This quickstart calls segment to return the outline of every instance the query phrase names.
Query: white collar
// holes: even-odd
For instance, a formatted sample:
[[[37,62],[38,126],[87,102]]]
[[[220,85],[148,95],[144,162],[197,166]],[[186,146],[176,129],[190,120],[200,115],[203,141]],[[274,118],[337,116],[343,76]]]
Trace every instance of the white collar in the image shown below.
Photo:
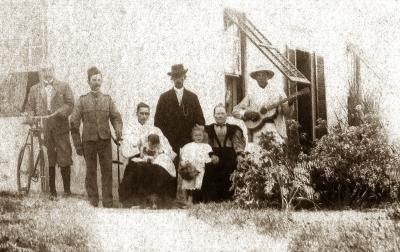
[[[136,121],[137,125],[138,125],[142,127],[145,127],[150,126],[149,121],[148,119],[144,124],[141,124],[138,120]]]
[[[54,78],[49,81],[47,81],[43,80],[44,84],[46,85],[51,83],[52,85],[54,82]]]
[[[175,92],[178,93],[183,93],[184,89],[184,87],[183,87],[180,89],[179,89],[174,86],[175,87],[173,87]]]

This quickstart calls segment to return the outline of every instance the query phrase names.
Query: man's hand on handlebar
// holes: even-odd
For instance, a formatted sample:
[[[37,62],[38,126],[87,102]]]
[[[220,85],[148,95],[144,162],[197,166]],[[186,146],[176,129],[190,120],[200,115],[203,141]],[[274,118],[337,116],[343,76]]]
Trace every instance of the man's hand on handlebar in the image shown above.
[[[48,119],[57,115],[58,115],[58,113],[57,111],[49,115],[39,116],[32,116],[27,113],[23,113],[22,115],[26,117],[24,121],[23,120],[23,124],[27,124],[31,126],[34,124],[38,123],[40,121],[46,119]]]
[[[83,156],[84,153],[83,148],[82,146],[78,146],[80,147],[75,147],[77,155],[82,156]]]
[[[122,140],[122,131],[120,130],[115,130],[116,137],[116,141],[119,142]]]

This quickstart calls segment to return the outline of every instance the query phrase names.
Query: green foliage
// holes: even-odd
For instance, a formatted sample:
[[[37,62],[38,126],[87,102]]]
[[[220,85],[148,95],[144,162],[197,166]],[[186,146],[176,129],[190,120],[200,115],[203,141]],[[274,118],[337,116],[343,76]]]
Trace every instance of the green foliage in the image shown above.
[[[275,141],[273,134],[267,134],[262,136],[261,143],[262,147],[258,156],[248,153],[239,161],[238,166],[231,177],[233,184],[235,202],[241,206],[246,207],[254,207],[258,208],[267,207],[278,207],[288,210],[295,206],[295,204],[302,200],[306,200],[310,201],[314,199],[314,192],[310,182],[310,167],[307,162],[298,162],[294,159],[288,158],[290,151],[287,144],[280,144]]]
[[[267,207],[280,207],[285,210],[296,207],[298,203],[307,201],[312,204],[316,202],[325,207],[369,207],[387,202],[392,202],[399,199],[400,193],[400,149],[390,144],[387,134],[372,105],[368,108],[373,114],[364,114],[359,107],[361,124],[354,126],[339,124],[331,129],[329,134],[323,136],[314,143],[312,149],[306,154],[302,153],[297,141],[280,145],[275,142],[272,134],[264,135],[260,142],[261,152],[257,157],[249,153],[240,161],[237,168],[232,177],[235,194],[235,202],[241,206],[258,208]],[[288,128],[297,127],[295,123],[290,123]],[[320,124],[327,124],[323,121],[319,121]]]
[[[385,131],[377,116],[368,114],[363,119],[363,123],[357,126],[338,127],[334,127],[329,134],[324,136],[316,142],[314,147],[308,156],[303,155],[301,159],[314,164],[312,175],[314,188],[320,195],[321,202],[327,205],[346,205],[355,207],[366,206],[392,200],[398,199],[400,180],[398,179],[399,159],[399,153],[390,145]]]

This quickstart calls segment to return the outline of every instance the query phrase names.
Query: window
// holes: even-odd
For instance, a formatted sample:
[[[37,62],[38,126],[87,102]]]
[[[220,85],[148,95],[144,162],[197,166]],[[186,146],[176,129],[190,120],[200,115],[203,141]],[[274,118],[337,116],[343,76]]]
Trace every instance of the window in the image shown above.
[[[245,85],[245,80],[244,76],[246,72],[246,38],[244,33],[240,30],[238,26],[234,25],[231,21],[224,16],[225,30],[225,75],[225,81],[226,89],[225,102],[227,113],[230,114],[234,106],[238,104],[244,97]],[[243,13],[238,15],[244,15]]]
[[[13,116],[17,115],[21,112],[25,111],[25,107],[28,99],[28,95],[31,87],[39,82],[39,75],[37,71],[33,72],[18,72],[10,73],[7,78],[3,83],[0,88],[0,116]]]
[[[2,1],[2,5],[0,11],[0,27],[1,31],[0,44],[0,116],[9,116],[18,115],[24,108],[27,98],[28,92],[32,83],[38,81],[37,70],[38,66],[46,57],[47,51],[46,18],[46,12],[47,8],[43,1],[28,0],[14,1],[10,0],[8,1]]]

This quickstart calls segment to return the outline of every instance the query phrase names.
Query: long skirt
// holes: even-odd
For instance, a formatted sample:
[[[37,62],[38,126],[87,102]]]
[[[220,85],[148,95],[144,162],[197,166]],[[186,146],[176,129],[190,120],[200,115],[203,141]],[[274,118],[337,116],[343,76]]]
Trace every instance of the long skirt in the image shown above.
[[[227,147],[220,148],[213,148],[213,152],[219,157],[219,163],[215,165],[213,164],[207,164],[205,168],[205,172],[204,177],[203,184],[201,192],[201,200],[206,202],[213,201],[217,202],[229,200],[233,199],[233,190],[231,190],[232,183],[230,177],[233,172],[236,168],[237,164],[236,159],[236,154],[233,148]]]
[[[119,201],[126,207],[134,205],[142,205],[150,197],[156,196],[160,204],[168,204],[168,201],[172,201],[175,197],[175,178],[170,175],[164,168],[158,165],[145,162],[136,162],[130,161],[126,167],[119,189]]]

